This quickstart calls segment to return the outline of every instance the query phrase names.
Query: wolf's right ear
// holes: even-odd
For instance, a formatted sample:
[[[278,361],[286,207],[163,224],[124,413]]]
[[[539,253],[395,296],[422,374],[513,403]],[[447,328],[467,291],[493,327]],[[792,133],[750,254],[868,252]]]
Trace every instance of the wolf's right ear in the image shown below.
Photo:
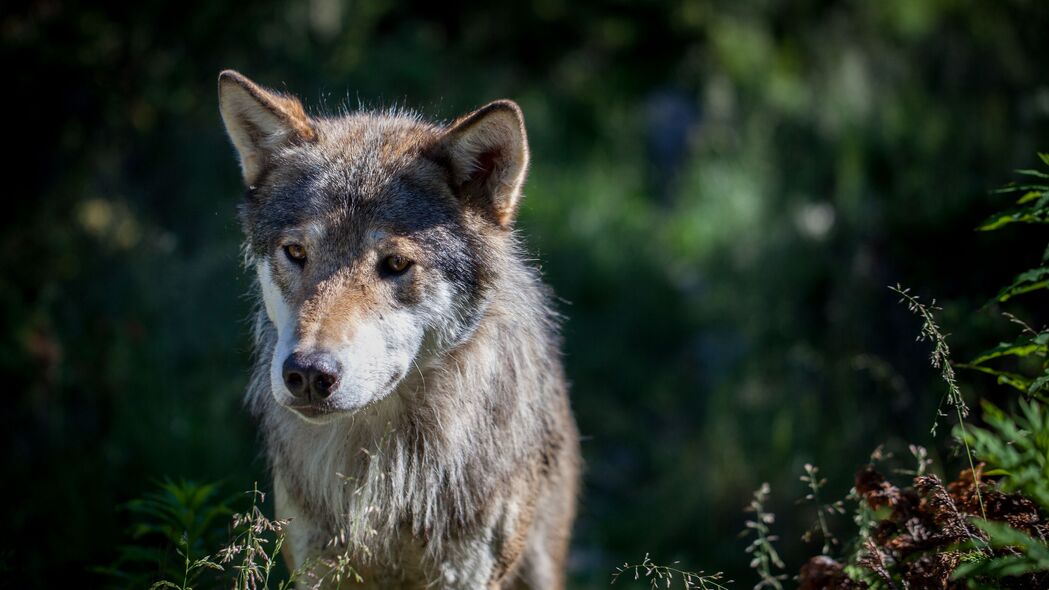
[[[244,181],[249,186],[254,186],[270,155],[276,148],[295,142],[312,141],[316,140],[316,131],[298,99],[262,88],[236,71],[226,70],[219,74],[218,87],[220,112],[228,134],[238,152]]]
[[[529,162],[529,153],[523,115],[517,104],[508,100],[500,100],[491,103],[457,121],[440,136],[437,146],[450,166],[455,188],[466,201],[486,211],[500,226],[507,228],[512,226]]]

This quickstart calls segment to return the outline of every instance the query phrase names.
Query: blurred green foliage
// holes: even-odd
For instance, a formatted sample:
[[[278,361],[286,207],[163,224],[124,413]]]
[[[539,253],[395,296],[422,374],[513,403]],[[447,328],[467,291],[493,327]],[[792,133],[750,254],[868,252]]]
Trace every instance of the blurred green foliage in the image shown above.
[[[247,273],[240,269],[234,207],[243,189],[215,105],[215,76],[231,66],[265,84],[298,93],[314,112],[400,104],[446,120],[498,96],[516,99],[525,110],[535,160],[518,226],[562,301],[567,366],[588,467],[572,561],[578,587],[604,587],[614,564],[651,555],[747,580],[742,508],[762,480],[772,483],[784,561],[792,568],[813,551],[798,540],[815,514],[790,502],[806,493],[797,479],[805,463],[820,464],[829,496],[847,491],[854,470],[878,443],[926,442],[939,391],[910,317],[885,286],[898,283],[941,298],[946,331],[1011,281],[1015,269],[1036,266],[1045,244],[1033,231],[977,233],[971,229],[1002,204],[986,194],[1012,168],[1027,167],[1049,136],[1049,68],[1045,67],[1049,5],[1039,0],[740,1],[444,3],[336,0],[185,3],[39,1],[7,4],[0,18],[0,51],[8,109],[4,223],[0,232],[0,362],[9,392],[0,423],[5,439],[4,487],[13,508],[1,552],[8,577],[31,587],[111,561],[129,520],[113,507],[141,494],[157,476],[225,481],[229,492],[266,480],[254,430],[239,404],[249,362]],[[994,302],[952,345],[958,358],[974,358],[981,344],[1007,335]],[[1021,299],[1009,308],[1034,325],[1046,319]],[[971,372],[967,390],[995,389],[990,378]]]
[[[116,551],[117,557],[110,566],[97,568],[97,573],[109,576],[114,587],[137,588],[153,588],[157,579],[180,580],[200,588],[199,578],[202,574],[213,573],[217,568],[202,566],[190,569],[193,564],[209,555],[208,551],[226,541],[227,522],[234,513],[230,506],[238,497],[221,498],[216,484],[198,484],[194,482],[165,480],[141,496],[126,503],[123,507],[131,516],[132,523],[126,544],[121,544]]]

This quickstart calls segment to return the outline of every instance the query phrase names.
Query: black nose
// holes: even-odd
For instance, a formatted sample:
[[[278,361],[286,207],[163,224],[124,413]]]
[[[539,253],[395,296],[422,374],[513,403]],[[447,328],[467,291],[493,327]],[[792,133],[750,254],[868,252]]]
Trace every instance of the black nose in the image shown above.
[[[329,397],[336,388],[341,370],[339,363],[330,353],[322,352],[308,354],[294,353],[287,358],[283,365],[283,377],[285,384],[292,395],[297,398],[311,400],[320,400]]]

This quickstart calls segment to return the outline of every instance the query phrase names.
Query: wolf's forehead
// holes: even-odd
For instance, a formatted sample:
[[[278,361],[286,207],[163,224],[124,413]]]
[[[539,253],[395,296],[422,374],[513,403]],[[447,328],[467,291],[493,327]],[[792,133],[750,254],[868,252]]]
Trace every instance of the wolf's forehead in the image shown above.
[[[295,149],[287,163],[291,173],[299,179],[300,187],[308,190],[314,198],[357,201],[364,202],[388,196],[398,183],[421,172],[428,164],[422,154],[435,140],[437,132],[433,126],[405,116],[394,117],[370,114],[360,114],[318,121],[318,141]]]
[[[341,171],[349,177],[373,178],[390,169],[409,164],[436,138],[436,130],[433,126],[405,116],[388,116],[369,114],[360,114],[319,121],[319,140],[315,145],[316,154],[326,161],[332,169]]]
[[[378,228],[398,233],[407,233],[446,222],[455,216],[455,207],[445,195],[448,186],[440,165],[425,155],[441,129],[413,118],[366,115],[317,120],[318,136],[317,141],[290,148],[268,178],[266,193],[271,197],[262,201],[258,215],[265,223],[255,228],[259,242],[266,242],[291,229],[313,226],[312,234],[340,235],[342,242],[354,238],[359,242],[371,230]],[[258,233],[271,227],[274,232]]]

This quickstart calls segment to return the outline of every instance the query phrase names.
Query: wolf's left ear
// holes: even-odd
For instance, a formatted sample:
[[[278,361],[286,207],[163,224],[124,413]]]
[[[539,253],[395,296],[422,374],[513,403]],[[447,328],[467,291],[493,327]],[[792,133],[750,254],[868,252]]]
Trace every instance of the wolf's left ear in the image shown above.
[[[226,70],[220,73],[218,83],[220,111],[228,134],[239,154],[243,177],[248,186],[254,185],[273,151],[282,146],[297,141],[312,141],[316,139],[316,131],[298,99],[262,88],[236,71]]]
[[[529,153],[523,115],[517,104],[508,100],[500,100],[491,103],[457,121],[442,134],[438,144],[451,169],[453,181],[463,199],[486,212],[502,227],[509,227],[513,223],[528,165]]]

